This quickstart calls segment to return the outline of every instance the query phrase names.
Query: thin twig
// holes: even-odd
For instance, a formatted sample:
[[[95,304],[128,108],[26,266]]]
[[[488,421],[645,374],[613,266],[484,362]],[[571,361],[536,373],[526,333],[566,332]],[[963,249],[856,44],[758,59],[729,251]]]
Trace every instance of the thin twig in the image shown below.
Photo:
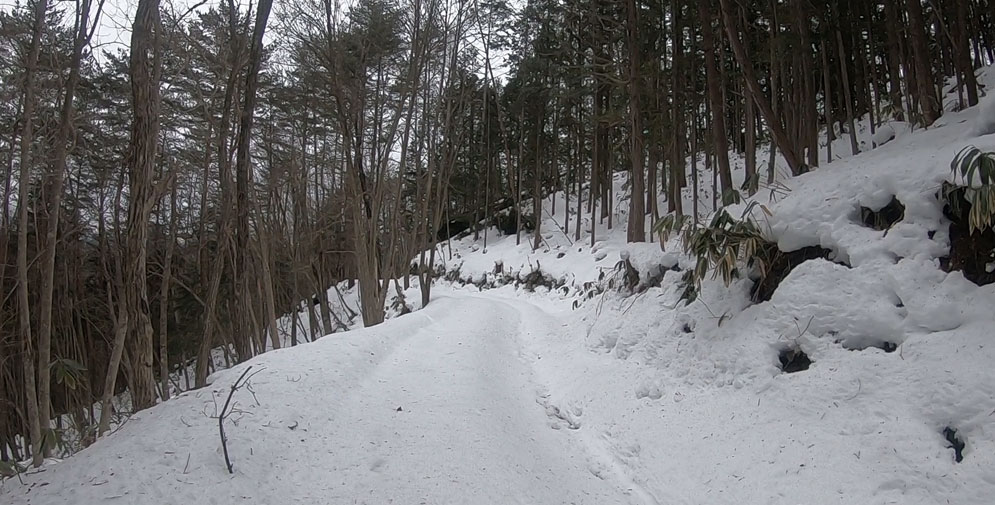
[[[227,440],[224,429],[224,424],[232,398],[235,392],[244,384],[243,379],[248,380],[246,377],[253,366],[249,366],[244,370],[242,374],[232,385],[229,394],[223,407],[218,417],[219,423],[219,430],[226,466],[230,474],[233,474],[233,465],[230,460],[227,445]]]

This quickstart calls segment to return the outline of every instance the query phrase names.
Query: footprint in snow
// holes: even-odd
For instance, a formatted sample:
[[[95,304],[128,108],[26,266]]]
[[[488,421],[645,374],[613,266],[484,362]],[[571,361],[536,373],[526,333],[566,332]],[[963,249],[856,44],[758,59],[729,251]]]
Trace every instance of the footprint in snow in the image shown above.
[[[648,398],[652,400],[659,400],[663,395],[662,389],[657,385],[653,383],[643,383],[636,388],[635,395],[637,399]]]
[[[369,465],[369,470],[375,472],[381,472],[382,468],[386,463],[386,459],[382,458],[377,458]]]
[[[564,424],[571,430],[576,430],[580,428],[581,424],[578,418],[582,415],[583,411],[580,406],[569,406],[563,409],[551,403],[548,396],[541,396],[535,401],[543,407],[547,415],[551,419],[550,428],[557,430],[561,429]]]

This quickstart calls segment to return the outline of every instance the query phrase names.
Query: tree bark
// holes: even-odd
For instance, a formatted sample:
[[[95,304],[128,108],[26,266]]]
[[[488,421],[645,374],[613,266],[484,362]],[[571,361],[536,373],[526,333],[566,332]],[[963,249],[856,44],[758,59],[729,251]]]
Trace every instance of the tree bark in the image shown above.
[[[158,198],[153,193],[153,176],[157,156],[159,121],[159,82],[161,63],[158,38],[160,33],[159,0],[139,0],[132,31],[129,76],[130,74],[134,112],[129,153],[129,187],[125,279],[125,303],[129,321],[128,352],[131,361],[129,386],[135,411],[151,407],[156,401],[155,374],[153,364],[153,327],[151,321],[147,285],[147,252],[149,215]]]
[[[639,49],[638,10],[635,0],[627,0],[627,42],[629,54],[629,88],[630,142],[630,153],[631,165],[630,169],[631,183],[630,208],[627,235],[628,242],[645,242],[645,219],[644,194],[645,190],[643,154],[643,130],[641,115],[641,62]]]

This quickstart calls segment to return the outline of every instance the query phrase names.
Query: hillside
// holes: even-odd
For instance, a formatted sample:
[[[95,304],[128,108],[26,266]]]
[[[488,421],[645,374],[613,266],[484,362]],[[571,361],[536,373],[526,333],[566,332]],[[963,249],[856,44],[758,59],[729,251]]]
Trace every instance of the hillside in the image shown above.
[[[982,504],[995,494],[995,350],[992,338],[995,285],[980,286],[940,267],[950,248],[949,222],[936,195],[950,175],[949,161],[966,145],[995,150],[995,135],[976,136],[974,126],[992,111],[993,97],[985,106],[949,113],[927,131],[889,125],[897,137],[877,149],[836,161],[801,177],[780,179],[779,190],[757,193],[768,212],[755,216],[784,252],[816,247],[826,256],[801,262],[779,283],[769,301],[751,302],[752,281],[745,275],[728,286],[706,279],[697,302],[679,302],[681,272],[695,266],[675,238],[666,244],[625,245],[625,179],[615,177],[615,228],[598,227],[595,247],[563,231],[563,194],[544,202],[543,247],[536,249],[490,230],[488,244],[469,236],[442,247],[439,262],[450,280],[440,282],[430,306],[371,328],[333,334],[304,345],[270,352],[214,376],[210,385],[136,414],[114,433],[74,456],[2,482],[0,500],[8,504],[110,503],[560,503],[739,504],[743,503]],[[224,425],[234,473],[226,470],[216,417],[236,380],[250,367],[248,385],[233,393],[234,403]],[[905,208],[901,219],[879,231],[862,223],[861,208],[882,209],[895,197]],[[640,284],[629,290],[616,265],[626,257],[640,275]],[[418,299],[416,285],[407,292],[408,304]],[[346,303],[356,303],[355,291],[346,291]],[[738,217],[746,202],[729,210]]]

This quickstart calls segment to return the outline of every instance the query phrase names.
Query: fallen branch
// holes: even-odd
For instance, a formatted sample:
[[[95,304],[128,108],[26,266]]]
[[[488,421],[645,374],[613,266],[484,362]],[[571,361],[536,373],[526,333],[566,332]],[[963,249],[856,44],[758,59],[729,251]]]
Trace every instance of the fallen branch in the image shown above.
[[[227,438],[224,429],[224,422],[228,414],[230,413],[229,408],[233,395],[237,390],[246,385],[251,376],[246,377],[253,366],[249,366],[244,370],[242,374],[232,385],[229,394],[223,407],[218,416],[219,424],[219,430],[226,466],[230,474],[233,474],[233,465],[230,460],[227,445]]]

